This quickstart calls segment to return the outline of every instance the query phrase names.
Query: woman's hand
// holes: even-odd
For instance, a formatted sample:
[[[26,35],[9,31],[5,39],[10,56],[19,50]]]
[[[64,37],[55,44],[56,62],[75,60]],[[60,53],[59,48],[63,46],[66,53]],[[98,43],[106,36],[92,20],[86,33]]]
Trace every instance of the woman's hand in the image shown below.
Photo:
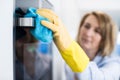
[[[69,47],[72,41],[72,40],[64,26],[58,17],[57,15],[56,17],[56,14],[50,10],[48,9],[39,9],[38,8],[37,13],[44,17],[49,19],[50,21],[51,22],[45,21],[44,20],[40,22],[42,23],[41,24],[45,26],[53,31],[54,39],[55,44],[57,45],[58,49],[63,50]]]
[[[62,56],[66,62],[71,68],[74,72],[81,72],[85,70],[89,62],[89,59],[83,50],[76,42],[72,40],[67,31],[61,21],[58,17],[58,16],[55,15],[55,13],[48,9],[39,9],[38,8],[37,13],[44,17],[49,19],[50,21],[51,22],[45,21],[41,21],[41,24],[52,30],[54,35],[54,41],[60,52]]]

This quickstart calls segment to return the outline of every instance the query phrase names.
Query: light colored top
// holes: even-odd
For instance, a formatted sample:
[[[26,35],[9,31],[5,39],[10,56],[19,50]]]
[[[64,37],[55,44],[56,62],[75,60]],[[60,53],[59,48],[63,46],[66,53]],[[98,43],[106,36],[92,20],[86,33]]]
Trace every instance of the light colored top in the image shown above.
[[[81,73],[73,73],[69,67],[67,65],[66,68],[67,80],[74,80],[75,75],[78,79],[79,80],[120,80],[120,56],[119,56],[112,54],[113,55],[103,57],[99,55],[96,56],[93,61],[91,61],[85,71]]]

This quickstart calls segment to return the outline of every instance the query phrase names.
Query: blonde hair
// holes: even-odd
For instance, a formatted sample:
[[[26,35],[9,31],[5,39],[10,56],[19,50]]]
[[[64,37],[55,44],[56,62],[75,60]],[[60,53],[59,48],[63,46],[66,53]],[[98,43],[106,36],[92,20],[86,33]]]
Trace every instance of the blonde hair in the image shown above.
[[[116,39],[116,30],[117,30],[115,25],[110,17],[111,16],[109,16],[106,14],[102,12],[98,12],[92,11],[94,12],[88,13],[85,15],[83,17],[79,26],[79,29],[77,37],[77,41],[80,45],[79,41],[78,37],[79,38],[80,29],[81,27],[84,23],[86,19],[89,15],[93,15],[97,18],[100,25],[101,33],[100,34],[102,37],[101,43],[100,44],[99,51],[101,51],[101,55],[103,56],[110,55],[112,52],[114,48]]]

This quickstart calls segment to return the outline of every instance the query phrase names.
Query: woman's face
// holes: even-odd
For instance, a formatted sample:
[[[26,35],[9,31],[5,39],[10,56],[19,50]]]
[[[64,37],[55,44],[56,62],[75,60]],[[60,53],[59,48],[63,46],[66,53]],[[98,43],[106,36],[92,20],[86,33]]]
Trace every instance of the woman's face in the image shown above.
[[[84,50],[88,52],[91,51],[98,51],[99,47],[102,37],[100,34],[100,32],[101,32],[99,23],[97,19],[94,15],[89,15],[86,19],[82,26],[81,25],[79,36],[79,42],[81,46]]]

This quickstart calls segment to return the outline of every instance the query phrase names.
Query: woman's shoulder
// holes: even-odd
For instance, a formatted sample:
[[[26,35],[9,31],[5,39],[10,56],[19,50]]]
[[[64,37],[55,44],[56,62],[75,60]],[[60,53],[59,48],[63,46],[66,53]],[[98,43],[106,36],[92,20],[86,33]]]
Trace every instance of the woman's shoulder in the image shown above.
[[[112,55],[106,56],[103,58],[105,62],[106,61],[112,61],[119,62],[120,64],[120,56],[115,54],[110,54]]]
[[[103,65],[108,65],[113,64],[120,65],[120,56],[116,55],[111,55],[103,57],[100,63],[98,64],[102,66]]]

